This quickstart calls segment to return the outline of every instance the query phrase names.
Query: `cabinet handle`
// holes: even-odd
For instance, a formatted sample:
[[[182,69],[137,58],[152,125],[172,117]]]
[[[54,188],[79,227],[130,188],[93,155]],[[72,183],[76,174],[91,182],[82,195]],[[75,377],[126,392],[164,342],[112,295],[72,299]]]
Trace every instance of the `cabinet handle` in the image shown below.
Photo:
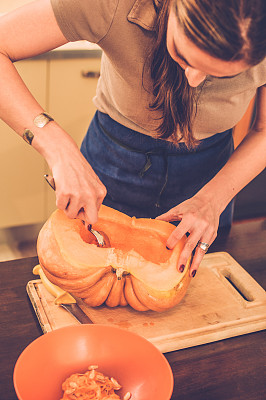
[[[83,78],[99,78],[100,76],[100,72],[96,71],[81,71],[81,74]]]

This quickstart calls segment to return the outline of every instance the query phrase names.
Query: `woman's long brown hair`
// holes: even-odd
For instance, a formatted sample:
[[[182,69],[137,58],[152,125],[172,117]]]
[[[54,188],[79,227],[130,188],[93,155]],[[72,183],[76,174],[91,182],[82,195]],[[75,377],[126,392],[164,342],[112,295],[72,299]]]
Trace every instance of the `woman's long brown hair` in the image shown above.
[[[188,148],[194,148],[197,142],[193,135],[193,120],[196,114],[196,107],[198,90],[190,87],[187,80],[183,69],[172,59],[167,50],[166,44],[167,26],[170,7],[174,10],[179,24],[184,30],[185,35],[198,47],[212,56],[225,61],[241,60],[245,61],[247,65],[254,66],[264,59],[266,52],[266,9],[266,0],[261,0],[212,0],[152,0],[158,16],[157,20],[155,40],[150,60],[150,72],[153,85],[153,93],[154,97],[149,109],[157,111],[162,115],[158,129],[158,137],[162,139],[169,139],[176,144],[183,140]]]

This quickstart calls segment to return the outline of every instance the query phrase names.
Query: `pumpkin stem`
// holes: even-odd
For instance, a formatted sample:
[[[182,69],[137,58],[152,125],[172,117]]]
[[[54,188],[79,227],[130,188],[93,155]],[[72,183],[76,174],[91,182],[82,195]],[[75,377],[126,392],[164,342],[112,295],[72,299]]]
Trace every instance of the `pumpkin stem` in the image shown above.
[[[122,267],[118,267],[120,268],[117,268],[115,272],[118,280],[121,280],[122,277],[124,272],[126,272]]]

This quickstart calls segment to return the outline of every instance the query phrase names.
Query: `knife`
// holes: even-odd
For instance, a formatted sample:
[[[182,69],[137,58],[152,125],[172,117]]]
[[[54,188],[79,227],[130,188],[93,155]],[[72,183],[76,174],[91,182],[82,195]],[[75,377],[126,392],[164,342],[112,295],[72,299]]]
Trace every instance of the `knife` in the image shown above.
[[[62,289],[51,282],[48,279],[44,273],[40,265],[38,263],[33,269],[33,274],[39,275],[44,286],[48,291],[51,294],[55,297],[55,304],[60,306],[69,312],[73,316],[74,316],[79,323],[84,324],[93,324],[93,322],[87,315],[79,306],[76,301],[76,299],[67,292]]]

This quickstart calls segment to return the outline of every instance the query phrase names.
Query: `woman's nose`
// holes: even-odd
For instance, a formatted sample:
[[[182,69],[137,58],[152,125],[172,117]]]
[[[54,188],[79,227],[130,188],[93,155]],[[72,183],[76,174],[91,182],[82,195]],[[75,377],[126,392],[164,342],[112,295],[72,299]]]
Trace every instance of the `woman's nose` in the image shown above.
[[[191,87],[197,87],[200,83],[204,81],[206,77],[206,74],[194,68],[187,66],[189,67],[185,68],[185,74],[187,78],[188,82]]]

